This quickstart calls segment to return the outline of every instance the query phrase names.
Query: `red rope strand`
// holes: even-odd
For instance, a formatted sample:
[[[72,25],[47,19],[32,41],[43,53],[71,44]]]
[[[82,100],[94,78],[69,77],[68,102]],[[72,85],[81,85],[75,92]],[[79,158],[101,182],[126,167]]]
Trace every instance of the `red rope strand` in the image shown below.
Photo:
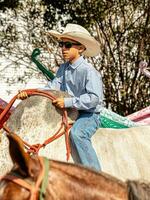
[[[66,109],[63,109],[62,120],[61,126],[57,132],[52,136],[46,140],[41,144],[37,144],[31,145],[24,141],[23,142],[29,153],[38,153],[40,149],[40,148],[44,147],[48,144],[62,136],[64,133],[65,135],[66,153],[66,159],[68,162],[70,155],[70,146],[69,135],[69,131],[71,127],[68,122],[68,117]],[[7,105],[3,111],[0,115],[0,123],[4,130],[8,133],[10,133],[11,132],[9,128],[5,125],[4,124],[5,121],[3,120],[7,117],[5,117],[8,113],[13,104],[17,98],[17,97],[19,93],[16,95],[15,95]],[[25,90],[22,90],[22,92],[26,92],[28,96],[30,96],[37,95],[46,97],[53,101],[54,100],[56,99],[50,92],[38,90],[36,89],[29,89]],[[63,129],[64,127],[64,131]]]

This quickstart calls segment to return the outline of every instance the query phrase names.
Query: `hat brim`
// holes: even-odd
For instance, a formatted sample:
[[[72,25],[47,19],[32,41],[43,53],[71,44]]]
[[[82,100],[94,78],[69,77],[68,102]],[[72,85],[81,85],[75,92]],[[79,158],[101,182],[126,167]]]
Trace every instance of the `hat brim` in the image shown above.
[[[98,55],[100,51],[100,47],[99,43],[95,40],[95,38],[90,36],[90,35],[77,32],[70,32],[62,34],[59,33],[59,32],[52,30],[47,33],[55,37],[59,40],[63,38],[66,38],[71,39],[77,41],[82,44],[86,47],[86,49],[83,53],[85,56],[90,57],[96,56]]]

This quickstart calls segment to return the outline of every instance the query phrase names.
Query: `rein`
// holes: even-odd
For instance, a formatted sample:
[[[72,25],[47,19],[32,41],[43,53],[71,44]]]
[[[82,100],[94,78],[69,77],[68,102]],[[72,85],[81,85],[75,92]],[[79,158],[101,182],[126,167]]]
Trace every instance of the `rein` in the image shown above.
[[[68,162],[70,155],[70,148],[69,135],[69,131],[71,127],[71,126],[68,122],[68,117],[66,109],[62,109],[63,111],[62,120],[61,125],[57,132],[52,136],[46,140],[41,144],[37,144],[31,145],[24,141],[23,142],[25,146],[28,150],[29,153],[33,153],[36,154],[39,152],[40,148],[44,147],[51,142],[60,137],[64,134],[65,134],[66,153],[66,159]],[[13,104],[17,98],[18,94],[16,95],[15,95],[7,105],[3,111],[0,116],[0,123],[5,131],[8,133],[11,133],[10,129],[4,123],[4,119],[6,115],[7,115]],[[22,92],[26,92],[28,96],[30,96],[37,95],[46,97],[50,99],[50,100],[54,100],[57,98],[52,95],[52,94],[45,91],[41,91],[36,89],[29,89],[25,90],[22,90]]]
[[[28,183],[24,180],[20,178],[16,175],[6,175],[2,177],[0,177],[0,180],[7,180],[17,184],[17,185],[21,186],[26,189],[30,192],[30,199],[28,200],[37,200],[39,197],[39,200],[43,200],[44,199],[43,194],[45,194],[46,188],[47,185],[49,164],[48,159],[41,157],[39,157],[38,156],[41,167],[41,169],[39,175],[34,185],[32,185]],[[40,191],[40,187],[41,185],[41,189]],[[40,196],[39,194],[40,192]]]

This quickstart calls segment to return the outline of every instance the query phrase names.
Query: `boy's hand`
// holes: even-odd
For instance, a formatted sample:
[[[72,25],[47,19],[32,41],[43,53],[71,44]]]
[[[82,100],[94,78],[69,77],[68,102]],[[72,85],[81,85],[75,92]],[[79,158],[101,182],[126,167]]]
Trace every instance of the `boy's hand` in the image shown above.
[[[19,99],[23,100],[27,98],[28,96],[26,92],[21,92],[21,90],[17,96],[17,99]]]
[[[57,98],[57,99],[52,101],[52,102],[56,107],[60,108],[64,108],[65,104],[64,106],[64,98]]]

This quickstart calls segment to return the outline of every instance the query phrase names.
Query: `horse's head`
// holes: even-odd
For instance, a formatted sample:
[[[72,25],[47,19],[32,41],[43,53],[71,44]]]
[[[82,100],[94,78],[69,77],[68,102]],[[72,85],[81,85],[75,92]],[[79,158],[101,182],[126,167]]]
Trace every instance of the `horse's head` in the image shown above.
[[[23,200],[36,199],[36,195],[38,194],[38,187],[41,182],[41,176],[40,172],[42,167],[41,162],[37,156],[32,157],[27,153],[26,153],[24,149],[24,145],[22,141],[17,135],[13,134],[12,134],[7,135],[7,136],[9,140],[9,149],[10,155],[14,164],[14,166],[12,170],[7,174],[3,177],[1,178],[0,183],[0,199],[3,200]],[[39,182],[38,184],[36,183]]]

